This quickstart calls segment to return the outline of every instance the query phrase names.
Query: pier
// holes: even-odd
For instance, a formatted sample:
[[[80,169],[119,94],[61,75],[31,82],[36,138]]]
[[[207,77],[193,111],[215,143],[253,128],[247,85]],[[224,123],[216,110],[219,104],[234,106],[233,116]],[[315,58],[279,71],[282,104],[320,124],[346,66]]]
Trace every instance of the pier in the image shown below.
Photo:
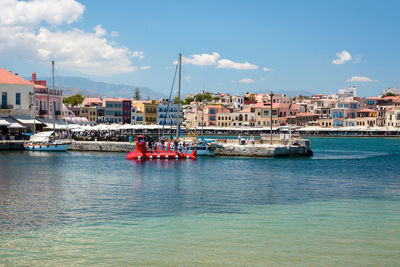
[[[216,151],[215,155],[220,156],[232,156],[255,157],[283,157],[308,156],[312,155],[309,140],[300,139],[291,143],[286,143],[279,140],[274,140],[273,144],[265,143],[265,140],[261,139],[257,140],[254,145],[250,144],[240,145],[236,140],[218,139],[216,143],[218,147]],[[73,141],[68,150],[69,151],[80,151],[117,152],[130,152],[135,149],[135,143],[125,142],[99,141]],[[0,150],[24,150],[23,144],[25,142],[21,140],[16,141],[12,140],[0,141]]]

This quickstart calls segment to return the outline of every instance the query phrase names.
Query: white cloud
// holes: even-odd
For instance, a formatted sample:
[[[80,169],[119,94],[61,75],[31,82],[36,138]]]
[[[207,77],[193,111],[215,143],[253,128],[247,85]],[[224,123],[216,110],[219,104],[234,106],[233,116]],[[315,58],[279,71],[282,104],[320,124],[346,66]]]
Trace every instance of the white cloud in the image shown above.
[[[265,67],[264,66],[262,70],[265,71],[273,71],[273,69]]]
[[[99,23],[98,25],[96,25],[94,29],[95,30],[95,34],[98,38],[99,37],[103,36],[107,34],[106,30],[103,28],[102,27]]]
[[[191,64],[201,66],[214,65],[217,63],[217,59],[221,56],[219,55],[221,54],[214,52],[211,54],[205,54],[207,53],[200,54],[196,54],[192,55],[189,57],[182,57],[182,63],[185,64]],[[176,64],[176,61],[173,63]]]
[[[350,53],[344,50],[342,52],[338,53],[336,53],[336,54],[338,58],[338,59],[333,60],[332,63],[335,64],[343,64],[351,60],[352,57]]]
[[[240,80],[239,79],[239,83],[245,83],[249,84],[250,83],[254,83],[254,80],[250,78],[244,78]]]
[[[32,26],[40,24],[42,22],[46,22],[50,24],[58,25],[64,23],[70,24],[80,19],[84,11],[84,6],[74,0],[36,0],[28,1],[6,0],[1,0],[0,3],[1,7],[0,18],[0,25],[15,26]]]
[[[188,82],[191,82],[191,76],[184,76],[183,79]]]
[[[248,62],[242,63],[235,62],[228,59],[218,59],[220,58],[220,54],[216,52],[214,52],[210,54],[202,53],[204,54],[194,54],[188,57],[182,57],[182,63],[185,64],[190,64],[200,66],[211,66],[216,65],[217,68],[227,68],[243,70],[244,69],[256,69],[259,67],[256,65],[252,64]],[[177,64],[177,61],[174,61],[173,64]]]
[[[351,78],[347,79],[347,82],[377,82],[377,80],[372,80],[371,78],[362,76],[352,76]]]
[[[257,69],[258,67],[259,66],[249,63],[250,62],[240,63],[234,62],[230,60],[226,59],[220,59],[222,60],[218,60],[218,64],[217,68],[229,68],[241,70],[246,69]]]
[[[259,79],[263,81],[266,79],[263,77],[261,78]]]
[[[115,31],[112,31],[110,35],[112,37],[119,37],[119,33]]]
[[[64,30],[63,24],[70,24],[77,21],[82,17],[85,7],[81,4],[74,0],[34,0],[28,1],[6,0],[0,0],[0,56],[5,54],[22,59],[48,64],[53,58],[58,66],[88,74],[102,75],[107,74],[114,74],[134,71],[137,67],[132,65],[132,51],[128,48],[109,41],[105,36],[107,32],[100,24],[96,26],[94,32],[88,32],[75,28],[68,27],[69,30]],[[44,22],[50,25],[43,24]]]
[[[141,65],[140,70],[147,70],[151,68],[151,66],[147,65],[146,66],[142,66]]]

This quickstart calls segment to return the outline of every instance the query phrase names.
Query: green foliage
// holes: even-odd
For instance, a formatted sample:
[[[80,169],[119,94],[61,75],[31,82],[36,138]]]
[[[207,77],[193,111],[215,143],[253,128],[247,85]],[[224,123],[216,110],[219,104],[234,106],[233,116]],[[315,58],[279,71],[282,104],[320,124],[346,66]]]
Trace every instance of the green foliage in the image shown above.
[[[397,95],[390,92],[387,93],[382,96],[386,97],[393,96],[397,96]]]
[[[84,99],[84,98],[81,94],[77,94],[69,97],[65,97],[63,100],[63,103],[66,104],[68,104],[72,106],[77,106],[81,104],[82,104],[82,103]]]
[[[136,100],[140,100],[141,99],[140,92],[139,88],[137,87],[136,87],[134,93],[134,95],[133,99]]]

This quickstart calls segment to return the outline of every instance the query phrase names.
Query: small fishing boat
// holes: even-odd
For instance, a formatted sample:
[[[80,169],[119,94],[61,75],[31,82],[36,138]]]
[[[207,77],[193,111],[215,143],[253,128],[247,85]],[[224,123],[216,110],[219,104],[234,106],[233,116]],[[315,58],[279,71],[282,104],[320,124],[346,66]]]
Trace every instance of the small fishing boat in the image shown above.
[[[24,148],[31,151],[67,151],[67,150],[72,142],[68,140],[56,140],[55,125],[55,119],[56,115],[55,111],[55,107],[53,107],[53,131],[48,131],[44,132],[36,133],[30,136],[30,140],[24,144]],[[54,104],[54,94],[55,90],[54,83],[54,61],[52,61],[52,81],[53,97],[52,101]],[[34,133],[36,130],[35,123],[34,125]],[[37,120],[34,114],[34,122]]]
[[[202,136],[201,139],[197,141],[193,142],[185,147],[183,150],[183,152],[188,153],[192,153],[192,151],[196,151],[198,156],[213,156],[215,153],[217,147],[213,145],[213,143],[214,141],[205,140]]]
[[[174,151],[170,149],[170,140],[168,142],[166,150],[161,150],[157,149],[148,151],[146,145],[143,134],[135,138],[136,144],[136,150],[131,152],[126,155],[126,159],[130,160],[133,159],[143,160],[146,159],[197,159],[197,152],[193,151],[190,153],[185,153],[178,151]]]
[[[54,137],[54,132],[50,131],[46,131],[31,135],[29,142],[24,143],[24,148],[31,151],[67,151],[67,150],[72,142],[71,141],[55,140]]]

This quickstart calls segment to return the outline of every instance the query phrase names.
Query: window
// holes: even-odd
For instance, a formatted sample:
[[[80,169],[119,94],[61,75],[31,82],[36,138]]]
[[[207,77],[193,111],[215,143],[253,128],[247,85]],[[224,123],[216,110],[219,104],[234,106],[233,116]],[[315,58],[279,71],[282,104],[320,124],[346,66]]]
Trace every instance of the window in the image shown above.
[[[2,103],[0,104],[4,105],[7,105],[7,92],[2,92]]]
[[[16,93],[16,105],[21,105],[21,93]]]

